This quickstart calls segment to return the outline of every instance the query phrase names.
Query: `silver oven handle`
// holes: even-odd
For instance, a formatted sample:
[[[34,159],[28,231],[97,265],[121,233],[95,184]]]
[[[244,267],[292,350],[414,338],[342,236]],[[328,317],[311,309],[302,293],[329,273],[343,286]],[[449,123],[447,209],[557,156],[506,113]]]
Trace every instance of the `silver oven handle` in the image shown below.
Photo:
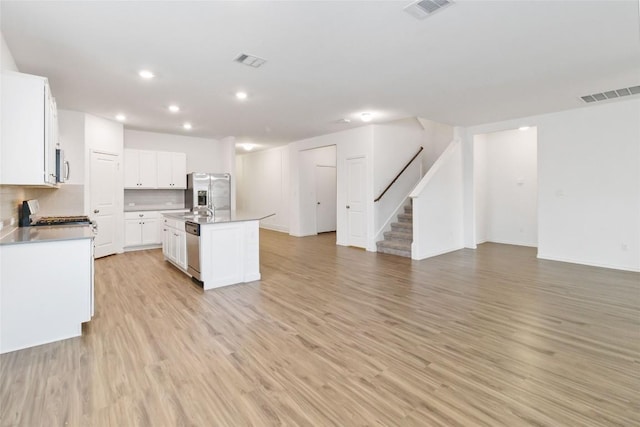
[[[65,181],[69,180],[70,174],[70,165],[69,161],[65,161],[64,163],[66,167]]]

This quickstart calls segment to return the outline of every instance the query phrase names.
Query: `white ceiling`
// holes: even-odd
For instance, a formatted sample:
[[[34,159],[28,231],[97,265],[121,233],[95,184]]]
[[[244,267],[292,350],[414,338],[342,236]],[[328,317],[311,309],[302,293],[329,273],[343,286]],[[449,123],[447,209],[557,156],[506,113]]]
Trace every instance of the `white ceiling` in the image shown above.
[[[355,116],[362,111],[374,111],[374,122],[414,116],[456,125],[472,125],[579,107],[581,95],[640,85],[640,54],[639,1],[462,1],[421,21],[402,11],[409,1],[366,1],[92,2],[18,2],[1,1],[1,30],[21,72],[47,76],[60,107],[112,118],[121,111],[127,115],[127,128],[214,138],[234,136],[240,141],[279,144],[362,125]],[[267,58],[265,65],[257,70],[232,61],[240,52]],[[143,67],[155,71],[157,78],[142,82],[136,72]],[[173,101],[183,107],[180,115],[170,115],[165,107]],[[240,89],[248,91],[249,100],[238,102],[233,94]],[[192,121],[194,128],[188,132],[180,128],[182,121]],[[344,117],[354,119],[350,124],[337,123]]]

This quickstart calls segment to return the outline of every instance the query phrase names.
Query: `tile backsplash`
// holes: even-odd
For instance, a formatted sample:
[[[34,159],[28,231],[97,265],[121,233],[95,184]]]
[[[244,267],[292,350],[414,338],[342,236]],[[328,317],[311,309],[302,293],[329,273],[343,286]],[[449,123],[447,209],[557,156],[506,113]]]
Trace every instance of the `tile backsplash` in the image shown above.
[[[17,226],[18,214],[18,206],[20,206],[23,200],[27,200],[25,190],[29,190],[24,187],[0,185],[0,219],[3,223],[4,226],[9,226],[12,218]]]
[[[151,210],[157,210],[180,209],[184,208],[185,198],[185,190],[124,190],[124,211]]]
[[[59,189],[37,188],[29,189],[29,198],[34,198],[39,200],[40,208],[39,216],[57,216],[80,215],[84,215],[84,185],[78,184],[62,184]]]
[[[24,200],[34,199],[38,199],[40,206],[39,216],[68,215],[82,215],[84,207],[84,185],[63,184],[58,188],[39,188],[29,187],[0,185],[0,219],[5,227],[11,225],[11,218],[17,226],[19,208]]]

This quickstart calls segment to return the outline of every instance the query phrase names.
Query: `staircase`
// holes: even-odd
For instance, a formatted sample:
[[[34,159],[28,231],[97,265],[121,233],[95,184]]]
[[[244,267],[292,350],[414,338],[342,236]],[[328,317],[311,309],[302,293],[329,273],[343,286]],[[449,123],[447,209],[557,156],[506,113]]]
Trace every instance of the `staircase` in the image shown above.
[[[412,204],[404,205],[404,213],[399,214],[397,218],[398,222],[391,223],[391,231],[384,232],[384,240],[377,242],[377,252],[407,257],[411,258],[411,246],[413,239],[412,208]]]

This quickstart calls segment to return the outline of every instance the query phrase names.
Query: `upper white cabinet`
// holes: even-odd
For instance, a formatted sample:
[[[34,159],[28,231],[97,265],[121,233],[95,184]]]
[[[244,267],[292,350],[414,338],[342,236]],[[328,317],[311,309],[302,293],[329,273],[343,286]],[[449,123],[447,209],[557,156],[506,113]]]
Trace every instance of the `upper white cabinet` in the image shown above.
[[[124,187],[128,189],[186,189],[186,154],[174,152],[161,152],[130,149],[124,149]]]
[[[124,151],[124,188],[135,188],[142,189],[157,188],[157,153],[153,151],[126,149]]]
[[[58,138],[57,131],[57,113],[55,101],[51,94],[47,78],[17,72],[3,71],[2,76],[2,86],[1,97],[2,109],[1,132],[2,137],[1,154],[1,167],[0,184],[13,185],[56,186],[55,168],[55,151]]]
[[[180,189],[186,189],[186,153],[168,152],[157,152],[157,184],[158,188]]]

